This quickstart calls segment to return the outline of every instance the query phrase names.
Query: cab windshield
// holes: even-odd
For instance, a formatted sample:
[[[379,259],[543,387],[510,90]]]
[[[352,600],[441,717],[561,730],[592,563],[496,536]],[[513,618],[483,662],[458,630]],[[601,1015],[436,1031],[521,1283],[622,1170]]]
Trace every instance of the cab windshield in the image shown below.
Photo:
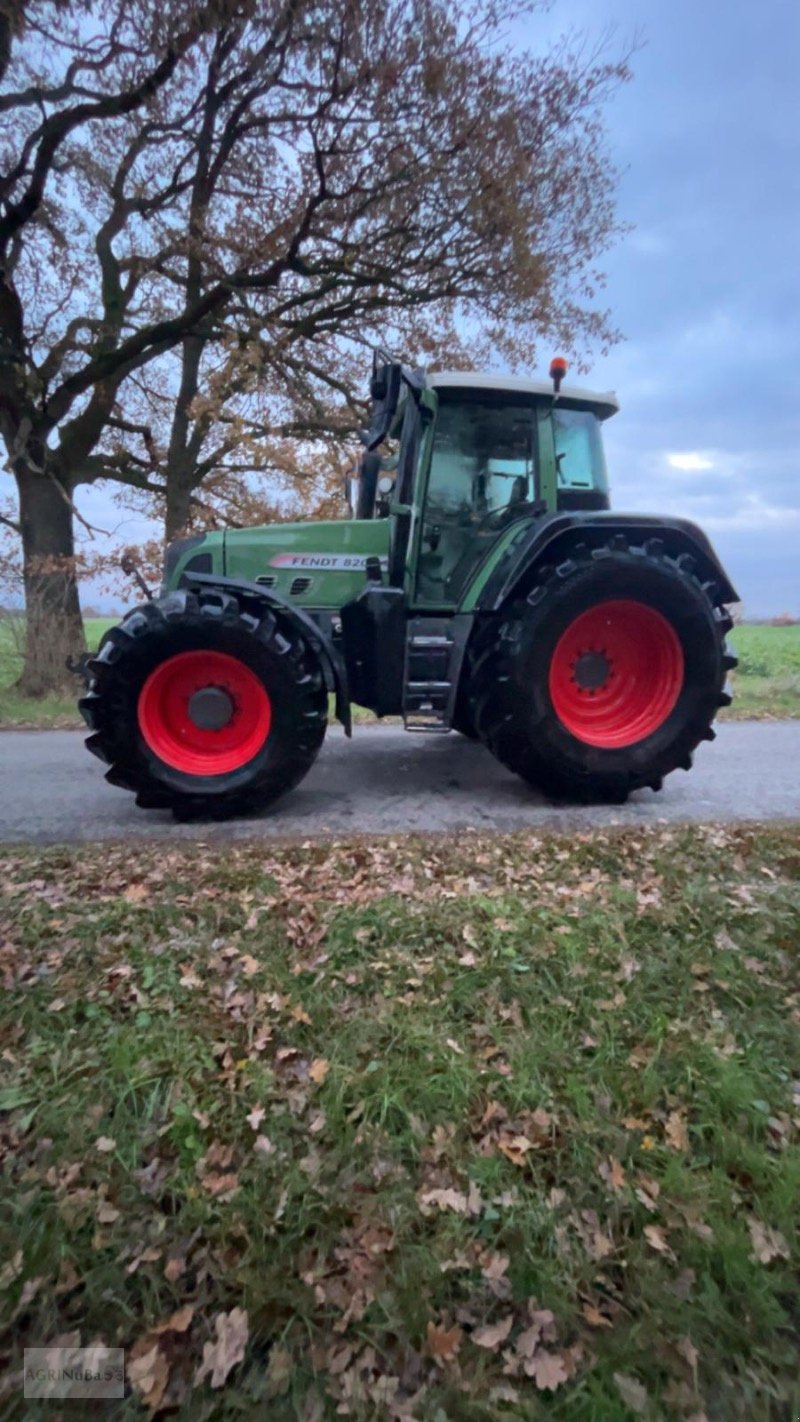
[[[536,497],[537,478],[536,408],[533,402],[505,397],[476,399],[474,390],[455,393],[438,392],[439,404],[431,460],[419,562],[418,595],[427,602],[451,604],[458,601],[476,565],[501,530],[529,510]]]

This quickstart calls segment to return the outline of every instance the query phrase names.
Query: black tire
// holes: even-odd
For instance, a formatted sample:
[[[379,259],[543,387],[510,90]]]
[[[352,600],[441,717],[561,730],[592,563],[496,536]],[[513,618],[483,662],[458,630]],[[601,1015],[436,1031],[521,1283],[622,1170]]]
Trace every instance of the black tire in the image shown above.
[[[724,640],[732,622],[712,583],[701,583],[691,555],[669,556],[658,538],[630,548],[621,535],[600,548],[575,547],[558,566],[542,566],[532,591],[478,627],[468,654],[468,695],[471,717],[482,740],[505,766],[554,798],[622,803],[631,791],[645,787],[660,790],[663,778],[676,768],[690,769],[693,751],[701,741],[715,739],[711,724],[719,707],[731,703],[724,688],[727,671],[737,665]],[[682,683],[674,705],[660,725],[643,739],[619,748],[600,748],[574,736],[556,714],[550,691],[550,662],[564,632],[581,614],[602,601],[627,598],[661,613],[677,635],[683,657]]]
[[[176,818],[224,818],[265,806],[298,784],[310,768],[322,744],[327,722],[327,691],[318,658],[289,622],[269,609],[245,610],[234,596],[220,590],[178,590],[131,611],[118,626],[110,630],[90,667],[91,689],[78,705],[92,733],[86,747],[110,766],[105,777],[110,783],[133,791],[140,808],[170,808]],[[139,695],[148,677],[164,661],[186,651],[220,651],[240,661],[263,684],[272,707],[268,735],[245,764],[221,774],[191,774],[162,760],[145,740],[139,722]]]

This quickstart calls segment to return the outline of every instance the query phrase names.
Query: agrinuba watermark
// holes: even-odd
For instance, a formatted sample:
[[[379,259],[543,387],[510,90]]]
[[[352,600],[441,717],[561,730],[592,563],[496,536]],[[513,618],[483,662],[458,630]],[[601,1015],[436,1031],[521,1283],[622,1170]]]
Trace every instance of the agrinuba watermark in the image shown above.
[[[111,1399],[124,1397],[124,1349],[97,1345],[84,1347],[28,1348],[24,1350],[24,1396],[28,1399]]]

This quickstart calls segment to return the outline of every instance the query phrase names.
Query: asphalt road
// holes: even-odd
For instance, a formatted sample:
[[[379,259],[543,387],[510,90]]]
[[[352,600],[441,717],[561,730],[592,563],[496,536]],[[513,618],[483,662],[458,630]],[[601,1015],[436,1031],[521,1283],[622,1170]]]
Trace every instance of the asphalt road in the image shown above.
[[[222,823],[176,824],[167,812],[138,811],[131,795],[105,783],[102,765],[85,751],[80,732],[0,732],[0,842],[63,842],[155,838],[210,841],[404,832],[455,832],[467,829],[509,831],[524,828],[571,829],[613,824],[638,825],[665,822],[800,819],[800,721],[773,723],[726,723],[719,727],[717,741],[700,746],[692,773],[674,772],[662,792],[640,791],[623,807],[555,807],[503,769],[485,749],[456,735],[411,735],[396,727],[358,726],[349,744],[338,727],[330,730],[320,757],[300,787],[261,815]]]

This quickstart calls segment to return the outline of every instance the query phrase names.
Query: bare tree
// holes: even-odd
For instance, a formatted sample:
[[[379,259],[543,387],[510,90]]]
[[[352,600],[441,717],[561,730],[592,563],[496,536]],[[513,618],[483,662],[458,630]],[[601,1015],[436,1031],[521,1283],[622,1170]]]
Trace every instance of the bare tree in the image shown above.
[[[247,493],[246,468],[271,460],[279,468],[286,440],[348,434],[359,417],[355,392],[360,347],[380,335],[423,353],[449,348],[464,360],[465,336],[517,362],[544,332],[568,346],[612,339],[605,313],[597,309],[596,257],[614,236],[614,171],[603,149],[600,109],[627,67],[559,49],[544,56],[510,52],[503,31],[520,13],[531,24],[537,4],[476,0],[458,16],[445,0],[87,0],[84,4],[0,1],[0,71],[7,55],[0,97],[0,429],[17,488],[30,626],[23,687],[33,693],[47,688],[36,645],[54,626],[65,655],[82,642],[74,564],[74,492],[81,484],[110,479],[160,501],[171,537],[211,498]]]

